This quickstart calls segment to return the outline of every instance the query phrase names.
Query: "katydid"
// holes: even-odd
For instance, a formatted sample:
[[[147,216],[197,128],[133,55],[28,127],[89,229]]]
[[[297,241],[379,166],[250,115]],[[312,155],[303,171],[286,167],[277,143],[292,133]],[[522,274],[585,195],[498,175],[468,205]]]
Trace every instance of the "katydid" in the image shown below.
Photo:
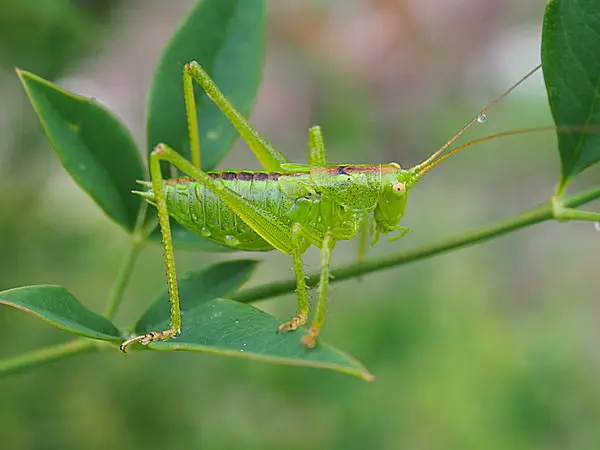
[[[170,328],[133,337],[120,345],[123,352],[134,341],[143,344],[177,337],[182,327],[176,270],[169,217],[211,241],[243,251],[265,251],[276,250],[291,256],[297,283],[298,310],[295,316],[278,327],[274,332],[296,330],[307,322],[310,309],[302,256],[312,244],[320,249],[320,279],[313,321],[301,342],[308,348],[314,347],[324,322],[330,275],[331,254],[337,241],[351,239],[361,232],[361,242],[366,243],[369,234],[373,246],[382,234],[398,232],[391,240],[404,236],[409,229],[398,225],[405,212],[409,191],[430,169],[449,156],[477,142],[511,134],[521,134],[523,130],[489,136],[451,149],[452,143],[474,124],[485,119],[486,112],[541,67],[537,66],[484,109],[445,144],[428,158],[412,168],[404,169],[397,163],[366,165],[328,163],[322,132],[317,125],[309,130],[308,165],[293,164],[250,124],[232,105],[198,62],[185,64],[183,72],[183,86],[192,162],[188,161],[166,144],[157,144],[150,156],[150,182],[140,182],[147,190],[136,192],[157,208],[162,240],[170,303]],[[200,143],[193,86],[195,80],[238,131],[264,168],[260,171],[249,170],[204,172],[201,168]],[[165,160],[187,176],[164,181],[161,172],[160,162]],[[364,254],[365,244],[361,244],[360,256]]]

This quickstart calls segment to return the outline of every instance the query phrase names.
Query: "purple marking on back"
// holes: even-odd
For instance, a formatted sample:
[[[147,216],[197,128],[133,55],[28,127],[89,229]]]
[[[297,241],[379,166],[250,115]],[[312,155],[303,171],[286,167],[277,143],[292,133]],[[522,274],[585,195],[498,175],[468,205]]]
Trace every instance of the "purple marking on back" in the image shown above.
[[[269,175],[266,173],[259,172],[254,174],[254,180],[259,181],[264,181],[268,179]]]
[[[245,181],[276,181],[282,176],[297,176],[304,175],[304,173],[289,173],[267,172],[237,171],[228,170],[224,171],[220,171],[206,172],[212,179],[218,179],[230,181],[236,180]],[[197,181],[191,177],[177,177],[179,178],[165,180],[165,183],[169,185],[185,184]]]

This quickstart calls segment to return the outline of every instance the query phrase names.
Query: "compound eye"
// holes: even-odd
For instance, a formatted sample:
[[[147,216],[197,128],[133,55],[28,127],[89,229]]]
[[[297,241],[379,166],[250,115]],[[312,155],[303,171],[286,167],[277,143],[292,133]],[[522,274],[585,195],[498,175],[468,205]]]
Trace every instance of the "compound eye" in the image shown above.
[[[400,183],[400,182],[392,185],[392,188],[393,192],[399,195],[405,192],[405,188],[406,190],[404,183]]]

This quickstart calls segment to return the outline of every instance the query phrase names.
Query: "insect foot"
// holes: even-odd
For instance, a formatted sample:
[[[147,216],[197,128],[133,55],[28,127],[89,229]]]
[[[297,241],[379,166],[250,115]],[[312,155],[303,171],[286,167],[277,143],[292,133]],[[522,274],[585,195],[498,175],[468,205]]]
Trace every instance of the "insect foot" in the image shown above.
[[[316,346],[318,337],[320,332],[319,328],[315,326],[311,326],[309,329],[308,334],[302,337],[302,344],[308,348],[313,348]]]
[[[279,333],[285,331],[294,331],[306,323],[309,315],[301,313],[292,318],[292,319],[278,326],[276,333]]]
[[[167,340],[176,337],[180,332],[180,330],[171,329],[158,332],[151,332],[131,338],[123,342],[120,346],[120,350],[124,353],[126,353],[128,346],[136,342],[138,342],[143,345],[147,345],[151,342],[163,340]]]

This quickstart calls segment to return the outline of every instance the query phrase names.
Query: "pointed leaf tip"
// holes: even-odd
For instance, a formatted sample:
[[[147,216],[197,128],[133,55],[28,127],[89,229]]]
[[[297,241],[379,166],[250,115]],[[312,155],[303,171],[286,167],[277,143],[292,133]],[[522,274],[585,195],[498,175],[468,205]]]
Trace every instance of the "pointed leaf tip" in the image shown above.
[[[258,262],[251,260],[235,260],[216,264],[200,271],[181,278],[179,282],[183,321],[182,334],[175,339],[150,344],[148,348],[155,350],[180,350],[210,353],[251,359],[275,363],[329,369],[353,375],[371,382],[374,378],[361,363],[345,353],[321,342],[315,349],[307,349],[299,342],[306,330],[302,329],[292,333],[275,333],[278,323],[277,319],[250,305],[219,297],[232,294],[245,282],[255,268]],[[168,293],[164,292],[141,317],[134,330],[138,334],[165,329],[169,326],[169,312]]]
[[[145,176],[138,150],[129,132],[116,117],[95,101],[69,92],[31,73],[17,68],[16,71],[48,137],[63,166],[73,178],[95,201],[110,217],[129,231],[133,230],[141,203],[140,198],[130,193],[136,186],[135,180]]]
[[[349,355],[322,342],[312,349],[305,348],[301,343],[302,335],[308,333],[304,328],[294,332],[276,333],[278,319],[250,305],[226,299],[215,299],[201,304],[185,314],[182,334],[175,339],[149,344],[150,349],[166,351],[173,350],[195,351],[256,360],[273,363],[326,369],[340,372],[355,376],[371,382],[374,378],[361,363]]]
[[[543,24],[542,41],[542,58],[543,72],[551,110],[555,123],[559,126],[580,126],[594,128],[600,127],[600,61],[597,57],[600,47],[600,12],[596,1],[573,1],[552,0],[547,3]],[[562,173],[560,191],[575,177],[585,169],[600,161],[600,134],[594,131],[587,132],[585,130],[580,132],[558,132],[558,142]]]
[[[186,158],[190,159],[188,130],[184,104],[182,75],[184,64],[197,60],[207,71],[230,101],[246,118],[249,114],[257,93],[263,64],[266,29],[266,0],[205,0],[196,3],[169,42],[162,54],[154,76],[148,100],[148,111],[146,127],[148,154],[158,142],[167,143]],[[238,134],[229,121],[199,87],[195,86],[203,170],[211,170],[226,155]],[[204,251],[229,252],[229,248],[215,244],[173,222],[174,244],[176,248]],[[152,233],[153,240],[160,241],[159,233]]]

